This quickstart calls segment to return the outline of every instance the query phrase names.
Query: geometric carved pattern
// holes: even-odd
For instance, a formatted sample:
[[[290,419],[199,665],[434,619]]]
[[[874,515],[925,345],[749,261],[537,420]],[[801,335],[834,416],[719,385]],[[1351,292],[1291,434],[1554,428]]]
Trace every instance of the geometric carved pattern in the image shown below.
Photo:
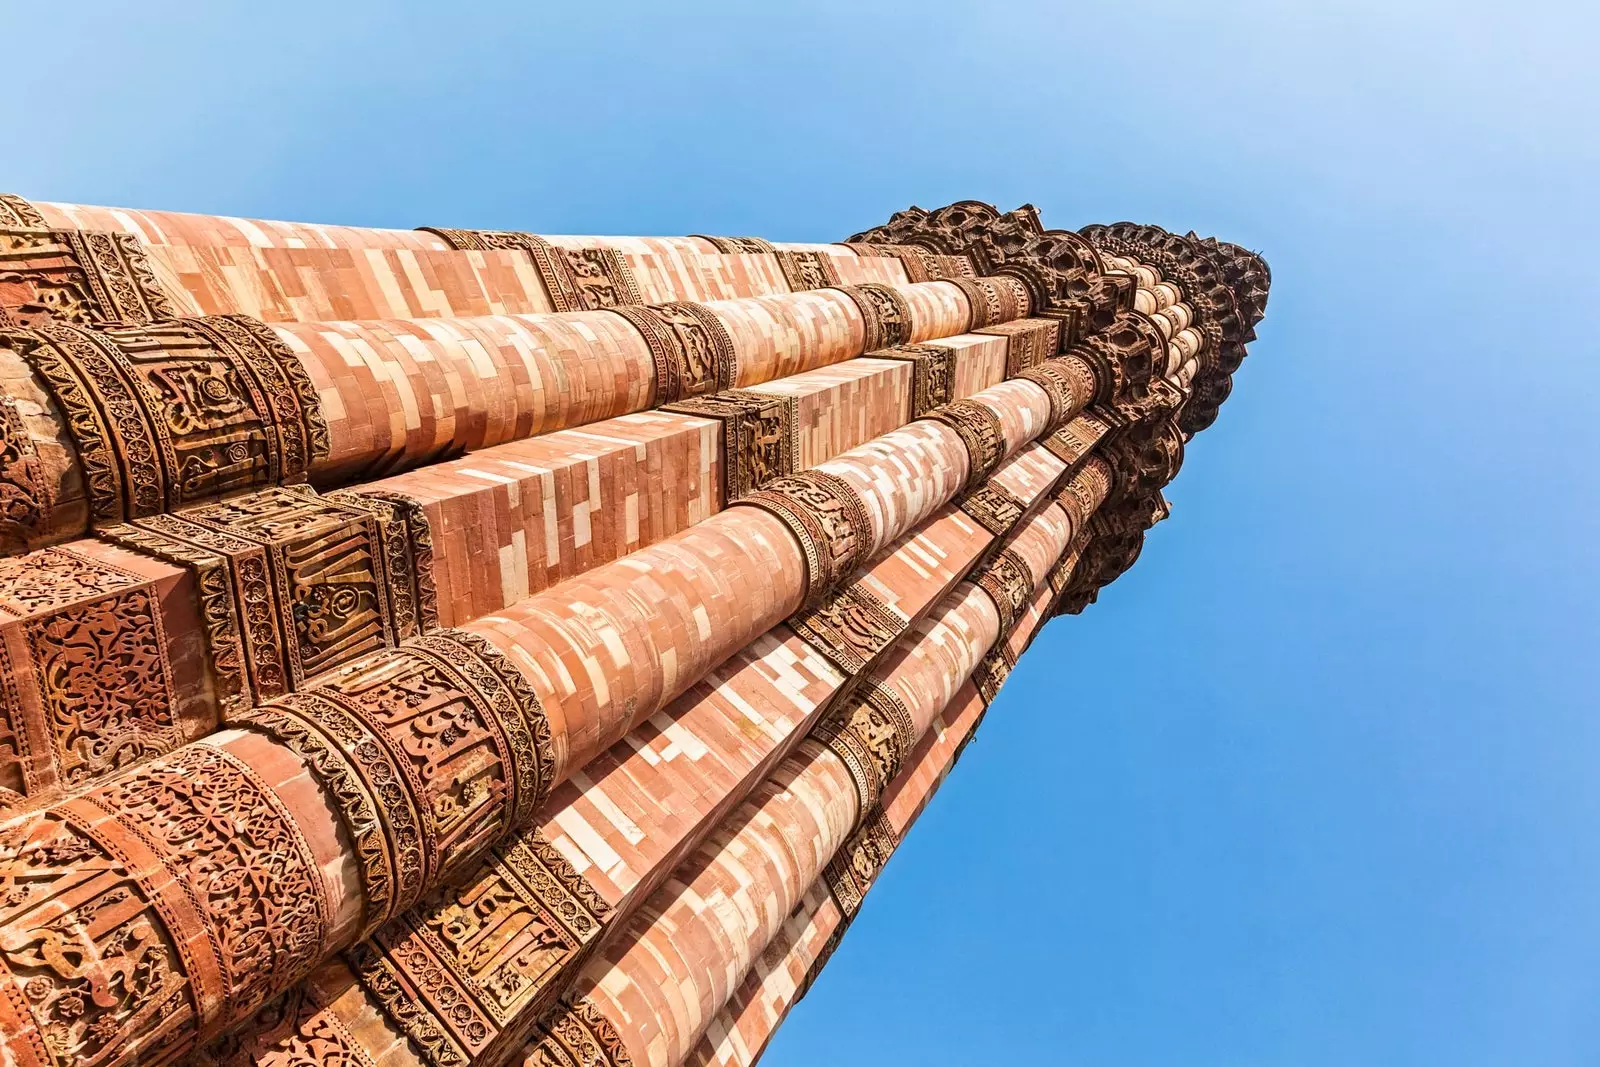
[[[48,530],[50,526],[51,498],[36,446],[27,431],[14,399],[0,396],[0,552],[11,553],[25,549],[32,532]]]
[[[731,337],[722,323],[710,309],[699,303],[677,301],[652,305],[619,306],[609,309],[628,320],[642,335],[652,355],[656,382],[655,401],[657,406],[731,388],[737,377],[736,354]]]
[[[418,530],[407,518],[422,520],[422,545],[428,540],[420,508],[410,515],[394,504],[346,492],[320,497],[307,486],[272,488],[171,514],[146,517],[101,531],[103,539],[195,570],[201,590],[203,615],[225,717],[240,707],[299,688],[309,678],[377,650],[395,646],[432,624],[431,605],[419,605],[419,586],[431,586],[431,576],[423,577],[427,559],[417,559]]]
[[[909,621],[858,584],[850,585],[827,597],[818,605],[791,616],[786,622],[791,630],[848,676],[859,675],[872,667],[878,659],[909,626]]]
[[[830,710],[814,730],[813,737],[823,743],[845,763],[857,792],[857,825],[870,814],[917,741],[913,719],[908,708],[894,692],[871,679],[864,679],[847,699]]]
[[[1058,320],[1029,318],[1011,320],[969,331],[978,334],[1007,338],[1006,377],[1014,377],[1056,355],[1060,324]]]
[[[365,934],[419,900],[429,889],[473,864],[484,850],[517,826],[526,825],[549,789],[554,761],[553,741],[539,701],[521,671],[483,638],[461,630],[441,630],[351,665],[308,688],[242,712],[235,722],[261,730],[299,754],[328,791],[355,850],[363,886]]]
[[[778,251],[777,256],[780,267],[792,292],[797,292],[822,288],[837,287],[841,282],[832,257],[826,253],[814,251]]]
[[[626,260],[614,248],[572,249],[558,247],[535,234],[506,231],[483,231],[422,227],[426,231],[436,234],[458,251],[518,250],[529,254],[546,288],[556,312],[599,310],[642,303],[641,293]]]
[[[874,543],[870,516],[860,496],[843,478],[817,470],[811,470],[773,480],[736,503],[762,508],[783,522],[795,536],[807,565],[807,593],[803,604],[814,607],[864,562]]]
[[[995,605],[1001,621],[1000,633],[1003,640],[1018,620],[1032,595],[1035,587],[1035,580],[1026,561],[1013,550],[1006,548],[997,553],[978,576],[974,584],[987,593]]]
[[[969,492],[984,482],[1006,458],[1006,444],[998,415],[987,405],[971,400],[962,399],[945,404],[926,413],[924,417],[941,423],[956,432],[961,439],[968,453],[969,465],[964,489]]]
[[[32,228],[44,228],[47,224],[43,215],[27,200],[14,194],[0,194],[0,224],[14,226]]]
[[[83,470],[93,519],[101,524],[156,514],[259,485],[303,482],[312,463],[328,453],[328,433],[315,390],[299,361],[265,324],[244,316],[213,316],[142,325],[89,330],[53,323],[3,333],[0,340],[23,355],[46,383],[63,412]]]
[[[173,719],[172,671],[160,607],[144,579],[69,549],[51,548],[23,557],[0,560],[0,765],[0,781],[32,796],[57,787],[78,785],[176,747],[184,740]],[[22,620],[21,625],[4,620],[7,615]]]
[[[493,848],[478,869],[461,881],[438,888],[419,905],[378,930],[373,938],[346,953],[356,974],[390,1019],[433,1067],[467,1067],[472,1063],[496,1061],[521,1046],[588,954],[612,910],[556,850],[530,831],[505,846]]]
[[[925,343],[921,344],[907,344],[866,352],[867,357],[905,361],[913,364],[913,383],[911,405],[911,419],[921,418],[932,409],[952,401],[954,389],[955,348]]]
[[[0,1030],[9,1035],[8,1051],[27,1067],[167,1062],[256,1011],[269,996],[298,980],[320,959],[331,918],[320,869],[282,802],[248,767],[221,749],[196,743],[50,809],[17,815],[0,830]]]
[[[960,510],[995,537],[1002,537],[1010,531],[1021,518],[1025,510],[1025,504],[1009,491],[992,481],[973,492],[966,494],[959,502]]]
[[[176,317],[176,310],[156,280],[138,239],[126,234],[38,228],[15,228],[3,224],[5,211],[0,211],[0,326],[22,327],[51,321],[86,326],[114,323],[143,323]]]
[[[521,1062],[523,1067],[632,1067],[633,1061],[613,1024],[585,997],[573,1002],[562,1000],[550,1017],[541,1023],[537,1043],[525,1050]]]
[[[727,390],[663,406],[661,410],[715,419],[721,424],[723,437],[722,455],[724,472],[722,506],[746,496],[769,480],[794,473],[798,449],[797,398],[741,390]]]
[[[1044,390],[1050,400],[1051,412],[1045,432],[1049,432],[1077,413],[1095,394],[1095,380],[1093,370],[1080,359],[1071,356],[1045,361],[1020,371],[1012,376],[1033,382]]]
[[[1069,422],[1045,438],[1043,442],[1045,449],[1068,465],[1069,473],[1080,465],[1104,436],[1110,427],[1102,417],[1085,412],[1077,415]]]
[[[839,290],[847,294],[859,309],[865,323],[864,353],[909,343],[912,323],[911,308],[905,297],[892,287],[874,282],[856,285],[838,286]]]

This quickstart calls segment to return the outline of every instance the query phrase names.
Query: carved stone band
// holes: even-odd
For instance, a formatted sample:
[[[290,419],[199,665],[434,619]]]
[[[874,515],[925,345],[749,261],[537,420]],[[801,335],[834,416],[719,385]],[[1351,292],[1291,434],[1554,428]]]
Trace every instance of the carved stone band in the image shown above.
[[[807,567],[807,592],[804,604],[816,606],[864,562],[873,546],[873,533],[869,514],[863,501],[852,487],[841,478],[815,469],[767,483],[762,489],[742,499],[738,504],[763,508],[783,522],[798,541]]]
[[[1014,319],[971,330],[981,335],[1000,336],[1007,339],[1006,363],[1006,377],[1016,377],[1029,368],[1039,365],[1057,354],[1060,334],[1060,323],[1056,319],[1031,317]]]
[[[1010,548],[1002,548],[987,564],[976,578],[975,584],[988,595],[996,607],[1001,623],[1000,634],[1002,643],[1024,611],[1034,591],[1035,579],[1026,560]]]
[[[541,704],[518,669],[479,636],[463,631],[446,629],[350,666],[312,689],[288,695],[239,715],[238,722],[260,728],[302,756],[331,797],[357,852],[366,911],[363,935],[419,900],[429,889],[473,864],[487,847],[529,819],[550,788],[555,754]]]
[[[655,404],[661,406],[688,398],[731,388],[738,378],[737,355],[727,329],[710,309],[698,303],[679,301],[653,305],[620,306],[609,309],[628,320],[644,338],[652,355],[656,381]]]
[[[866,331],[863,352],[869,352],[910,342],[912,310],[905,297],[892,287],[874,283],[857,285],[839,286],[839,290],[847,294],[859,309],[865,322]]]
[[[270,997],[301,979],[322,957],[333,911],[316,858],[281,800],[249,767],[223,749],[196,743],[44,810],[21,813],[0,824],[0,879],[11,889],[0,945],[0,1025],[18,1067],[168,1063],[254,1012]]]
[[[466,251],[511,250],[524,252],[531,258],[557,312],[598,310],[642,303],[643,299],[634,275],[621,253],[611,248],[570,249],[557,246],[535,234],[510,231],[484,231],[423,227],[426,231],[438,235],[454,249]]]
[[[893,780],[917,741],[915,726],[908,707],[893,691],[871,679],[865,679],[855,689],[848,699],[836,705],[817,726],[813,736],[837,755],[848,769],[858,796],[857,825],[875,808],[889,782]]]
[[[346,952],[353,971],[395,1028],[405,1034],[433,1067],[468,1067],[473,1063],[502,1061],[504,1055],[521,1047],[587,956],[611,916],[611,908],[552,846],[534,832],[525,832],[512,843],[492,849],[478,868],[463,880],[436,888],[417,906],[378,930],[374,937]]]
[[[7,211],[0,205],[0,326],[30,326],[52,321],[87,327],[112,323],[143,323],[176,317],[177,310],[156,279],[144,249],[134,236],[119,233],[33,228],[30,223],[6,224]]]
[[[1074,533],[1082,530],[1089,519],[1108,495],[1112,484],[1111,466],[1098,456],[1090,456],[1079,470],[1069,477],[1055,495],[1054,500],[1071,519]]]
[[[616,1027],[585,997],[573,1002],[562,1002],[549,1018],[540,1025],[537,1043],[523,1055],[522,1067],[633,1067],[634,1062],[624,1046]]]
[[[920,344],[905,344],[868,352],[869,357],[907,361],[913,364],[911,419],[919,418],[934,408],[949,402],[953,398],[956,349],[945,346],[924,343]]]
[[[14,194],[0,194],[0,225],[36,228],[45,228],[47,223],[44,217],[32,203],[21,197]]]
[[[979,525],[997,538],[1003,537],[1013,529],[1023,516],[1025,509],[1024,503],[1002,486],[990,481],[964,496],[960,503],[960,510]]]
[[[1043,444],[1047,451],[1068,464],[1069,468],[1075,468],[1083,462],[1109,430],[1108,422],[1099,415],[1083,411],[1065,425],[1044,439]]]
[[[949,427],[959,435],[968,453],[969,465],[964,488],[969,492],[983,483],[1006,458],[1006,444],[998,415],[987,406],[976,401],[963,399],[951,402],[928,412],[924,417],[937,421]]]
[[[1050,400],[1051,410],[1047,434],[1077,415],[1095,394],[1095,379],[1093,370],[1080,359],[1069,356],[1048,360],[1020,372],[1015,376],[1034,383],[1044,390]]]
[[[195,571],[214,675],[224,717],[244,706],[301,687],[308,678],[417,635],[438,624],[431,572],[431,538],[420,506],[343,491],[321,497],[307,486],[270,488],[214,504],[138,519],[100,531],[103,539]]]
[[[774,255],[778,250],[766,239],[757,237],[722,237],[695,234],[690,236],[709,242],[722,254],[751,254]]]
[[[831,858],[824,872],[826,883],[847,924],[858,914],[866,894],[898,844],[898,837],[880,805],[875,805],[860,822],[859,828]]]
[[[90,330],[50,322],[31,329],[0,331],[0,343],[22,354],[45,383],[63,412],[83,471],[93,520],[100,525],[158,514],[248,488],[304,481],[312,464],[329,452],[328,430],[313,385],[299,361],[265,324],[244,316],[215,316]]]
[[[992,704],[1016,663],[1016,659],[1007,640],[1003,639],[982,658],[973,671],[973,682],[985,706]]]
[[[721,424],[723,440],[723,469],[722,506],[741,499],[772,479],[794,473],[798,450],[797,399],[791,396],[771,395],[744,390],[726,390],[667,405],[661,410],[715,419]]]
[[[838,287],[841,280],[832,257],[825,252],[780,250],[775,253],[781,270],[792,292]]]
[[[953,279],[951,283],[960,288],[967,301],[969,309],[969,330],[976,330],[996,324],[1015,320],[1029,308],[1029,299],[1026,287],[1017,279],[1005,276],[990,276],[967,279]]]
[[[850,585],[825,598],[820,604],[791,616],[787,623],[793,631],[847,676],[859,675],[870,669],[880,657],[909,626],[908,620],[859,585]]]

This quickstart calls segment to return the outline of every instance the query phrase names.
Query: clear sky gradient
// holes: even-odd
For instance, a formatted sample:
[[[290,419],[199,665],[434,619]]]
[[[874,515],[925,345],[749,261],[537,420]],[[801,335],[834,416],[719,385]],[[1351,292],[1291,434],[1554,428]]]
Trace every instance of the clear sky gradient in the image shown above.
[[[837,240],[910,204],[1033,202],[1056,227],[1125,218],[1214,234],[1263,251],[1275,274],[1269,314],[1218,423],[1194,442],[1142,560],[1081,617],[1053,622],[1008,685],[974,746],[886,872],[833,963],[772,1046],[767,1067],[1007,1063],[1221,1067],[1595,1064],[1600,1057],[1600,718],[1596,714],[1600,411],[1597,18],[1593,4],[1440,2],[726,3],[399,4],[280,1],[268,4],[6,4],[7,128],[0,189],[47,199],[387,226],[439,225],[588,233],[749,233],[794,240]]]

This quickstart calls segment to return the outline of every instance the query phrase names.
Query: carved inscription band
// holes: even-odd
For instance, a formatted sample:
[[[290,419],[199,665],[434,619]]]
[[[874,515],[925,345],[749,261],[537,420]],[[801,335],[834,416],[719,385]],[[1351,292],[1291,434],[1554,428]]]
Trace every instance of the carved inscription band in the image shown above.
[[[972,400],[957,400],[930,411],[923,417],[943,423],[959,435],[968,453],[969,463],[965,487],[969,492],[984,483],[1006,458],[1006,445],[998,415],[986,405]]]
[[[920,418],[933,409],[952,400],[954,395],[955,349],[945,346],[923,343],[919,344],[905,344],[867,352],[868,357],[905,361],[913,364],[913,377],[910,415],[912,419]]]
[[[600,1012],[590,1000],[582,998],[573,1003],[563,1002],[552,1016],[541,1025],[537,1044],[524,1052],[522,1067],[633,1067],[634,1062],[624,1046],[617,1030]]]
[[[798,448],[797,400],[792,396],[772,395],[744,390],[727,390],[664,406],[665,411],[716,419],[721,425],[723,440],[723,473],[722,506],[741,499],[770,480],[794,473]]]
[[[873,533],[869,514],[860,496],[841,478],[815,469],[769,482],[762,489],[743,498],[738,504],[759,507],[774,515],[788,527],[800,546],[807,566],[807,594],[804,602],[810,607],[818,604],[865,561],[873,546]]]
[[[881,284],[866,284],[836,287],[851,298],[862,314],[866,330],[863,351],[868,352],[908,343],[911,336],[912,313],[908,301],[897,289]]]
[[[514,250],[526,253],[532,260],[557,312],[599,310],[643,303],[637,282],[624,257],[612,248],[573,249],[560,247],[534,234],[508,231],[484,231],[422,227],[443,239],[454,249],[464,251]]]
[[[915,725],[909,710],[897,694],[874,679],[863,679],[846,700],[837,704],[817,727],[813,736],[837,755],[848,769],[858,796],[857,819],[858,825],[875,807],[888,783],[894,778],[917,740]]]
[[[987,594],[994,603],[1000,618],[1000,631],[1002,643],[1022,614],[1035,590],[1035,579],[1025,559],[1010,548],[1002,548],[987,564],[976,578],[975,584]]]
[[[314,388],[300,363],[267,325],[245,316],[214,316],[136,326],[120,326],[91,330],[54,323],[31,329],[0,331],[0,342],[22,355],[45,382],[64,413],[84,473],[93,521],[99,524],[158,514],[247,488],[304,481],[310,466],[329,452],[328,430]]]
[[[829,661],[849,678],[868,671],[909,627],[909,621],[899,612],[888,606],[859,585],[850,585],[823,599],[820,604],[797,613],[787,621],[791,630],[826,657]]]
[[[737,355],[727,329],[710,309],[698,303],[680,301],[653,305],[620,306],[609,309],[628,320],[645,339],[654,360],[656,388],[655,401],[658,406],[731,388],[737,380]]]
[[[135,237],[126,234],[43,228],[43,221],[6,223],[7,210],[0,208],[0,326],[30,326],[52,321],[84,326],[120,323],[135,324],[176,317],[178,311],[158,283],[143,249]]]

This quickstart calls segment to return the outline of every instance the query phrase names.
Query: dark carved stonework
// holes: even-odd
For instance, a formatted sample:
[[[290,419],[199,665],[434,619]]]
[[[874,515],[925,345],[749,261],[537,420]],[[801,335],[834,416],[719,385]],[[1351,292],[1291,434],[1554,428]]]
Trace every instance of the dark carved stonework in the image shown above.
[[[911,309],[904,296],[892,287],[874,283],[839,286],[839,290],[847,294],[860,310],[866,325],[866,334],[863,346],[863,353],[908,343],[911,335]]]
[[[235,721],[265,732],[300,755],[331,797],[355,851],[363,887],[365,934],[417,902],[427,889],[463,872],[511,829],[526,825],[550,788],[555,756],[549,727],[538,700],[521,672],[481,637],[461,630],[441,630],[347,667],[313,687],[242,712]]]
[[[555,312],[565,312],[606,309],[643,303],[639,287],[624,257],[612,248],[571,249],[559,247],[534,234],[510,231],[481,231],[423,227],[445,240],[454,249],[468,251],[513,250],[528,253],[546,288]]]
[[[824,876],[830,892],[846,922],[852,921],[859,912],[864,898],[898,844],[898,837],[880,806],[875,806],[861,821],[861,825],[827,865]]]
[[[435,889],[420,905],[378,930],[372,939],[347,952],[352,969],[392,1022],[433,1067],[467,1067],[478,1062],[494,1062],[521,1047],[585,958],[608,920],[611,909],[555,849],[531,832],[493,850],[466,879]]]
[[[1053,455],[1065,462],[1071,470],[1082,463],[1108,431],[1107,422],[1098,415],[1084,411],[1043,440],[1044,447]]]
[[[1014,527],[1024,514],[1024,503],[1003,487],[991,481],[968,493],[961,499],[960,510],[995,537],[1002,537]]]
[[[799,542],[807,567],[807,605],[815,606],[862,564],[873,547],[873,533],[869,514],[859,495],[840,477],[812,469],[789,477],[776,479],[737,503],[763,508],[784,523]]]
[[[859,585],[850,585],[829,596],[816,606],[796,614],[787,621],[793,631],[849,677],[866,672],[909,626],[908,620]]]
[[[7,887],[0,909],[0,1030],[16,1036],[7,1049],[23,1067],[68,1067],[79,1064],[165,1063],[253,1014],[272,995],[302,977],[320,958],[331,917],[320,869],[282,802],[246,765],[221,749],[196,743],[44,811],[23,812],[0,824],[0,885]]]
[[[667,405],[661,410],[715,419],[721,424],[723,440],[723,506],[742,498],[773,479],[794,473],[798,451],[797,401],[794,397],[743,390],[727,390]]]
[[[537,1042],[522,1053],[522,1067],[633,1067],[634,1062],[624,1046],[615,1026],[586,998],[575,1001],[564,1001],[540,1026]]]
[[[832,256],[818,251],[791,251],[781,250],[776,253],[780,267],[791,290],[795,292],[840,286],[840,279]]]
[[[0,225],[4,225],[31,228],[45,228],[47,223],[44,217],[33,204],[21,197],[14,194],[0,194]]]
[[[977,578],[975,584],[987,594],[994,603],[1000,618],[1002,640],[1011,630],[1026,607],[1035,587],[1035,579],[1026,561],[1012,549],[1006,548],[997,552]]]
[[[303,481],[313,463],[328,453],[328,432],[315,391],[301,364],[265,324],[243,316],[217,316],[90,330],[51,322],[28,330],[0,331],[0,342],[24,356],[48,386],[65,415],[89,493],[92,517],[101,524],[162,513],[244,489]]]
[[[724,237],[695,234],[690,236],[709,242],[722,254],[743,254],[774,255],[778,250],[767,240],[757,237]]]
[[[20,228],[6,225],[0,210],[0,326],[23,327],[55,322],[84,326],[145,323],[175,317],[177,310],[156,280],[144,249],[132,235],[91,231]]]
[[[894,692],[872,679],[864,679],[856,687],[848,699],[834,705],[812,735],[826,745],[845,763],[857,791],[858,801],[857,824],[875,808],[889,782],[893,780],[917,740],[914,723],[908,708]]]
[[[959,435],[968,452],[969,462],[965,488],[969,492],[986,481],[1006,458],[1006,444],[998,416],[987,405],[971,400],[957,400],[930,411],[924,417],[937,421],[949,427]]]
[[[425,596],[432,588],[429,536],[422,511],[349,491],[319,496],[307,486],[268,489],[168,515],[151,516],[101,531],[103,539],[191,568],[197,573],[224,716],[246,705],[303,686],[310,677],[402,641],[436,625],[436,606]],[[209,599],[215,590],[222,594],[218,603]]]
[[[1029,294],[1025,286],[1015,278],[1001,276],[951,280],[966,296],[969,309],[969,331],[978,331],[991,326],[1016,320],[1028,309]]]
[[[1001,336],[1007,339],[1006,377],[1016,377],[1054,357],[1057,353],[1060,325],[1057,320],[1049,319],[1029,318],[1005,321],[975,329],[970,332],[987,335]]]
[[[905,344],[866,353],[873,358],[902,360],[913,363],[913,377],[910,415],[912,419],[921,418],[933,409],[949,402],[953,399],[956,350],[946,346],[924,343],[920,344]]]
[[[731,388],[737,379],[737,360],[732,340],[725,327],[710,309],[701,304],[680,301],[653,305],[621,306],[610,309],[631,322],[644,338],[652,354],[655,372],[657,406]]]
[[[986,707],[991,704],[1016,664],[1015,658],[1011,651],[1008,641],[1003,635],[1001,641],[980,660],[973,673],[973,680],[981,698]]]
[[[0,552],[11,553],[25,550],[33,533],[50,529],[51,497],[35,444],[29,435],[14,399],[0,396]]]
[[[1047,361],[1021,371],[1017,376],[1038,385],[1050,398],[1051,412],[1046,434],[1051,434],[1064,423],[1078,414],[1095,392],[1095,375],[1088,365],[1072,356]]]

